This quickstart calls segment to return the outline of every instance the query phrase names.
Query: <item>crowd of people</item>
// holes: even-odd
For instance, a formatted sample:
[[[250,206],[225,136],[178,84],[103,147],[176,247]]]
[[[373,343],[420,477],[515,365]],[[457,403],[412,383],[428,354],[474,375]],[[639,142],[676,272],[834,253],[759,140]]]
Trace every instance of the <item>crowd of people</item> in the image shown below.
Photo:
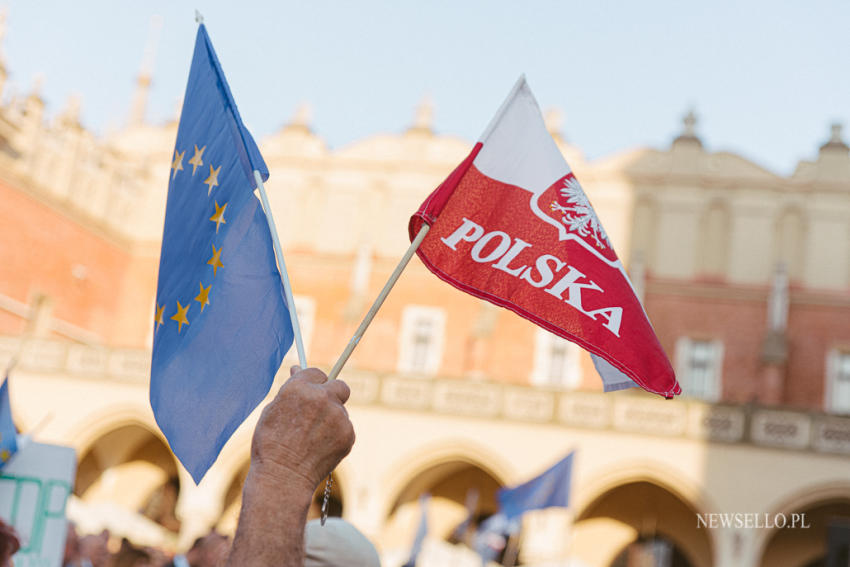
[[[235,537],[232,542],[226,536],[213,532],[199,539],[183,554],[169,556],[156,549],[136,546],[124,538],[111,553],[109,532],[78,537],[71,525],[66,542],[64,567],[212,567],[223,565],[230,567],[380,567],[380,561],[374,546],[353,525],[339,518],[329,518],[324,527],[316,520],[308,523],[307,518],[314,492],[319,485],[351,450],[355,440],[354,429],[344,405],[351,394],[348,386],[340,380],[329,381],[323,372],[314,368],[302,369],[296,366],[291,369],[291,375],[273,400],[264,409],[253,434],[250,466],[243,490],[242,507]],[[20,541],[12,528],[0,521],[0,567],[11,567],[12,556],[20,549]]]
[[[109,533],[105,531],[96,534],[79,537],[73,525],[69,524],[62,566],[67,567],[215,567],[223,564],[227,557],[230,547],[230,541],[228,537],[214,531],[203,537],[196,539],[191,548],[183,554],[168,554],[157,548],[133,545],[127,538],[110,542]]]

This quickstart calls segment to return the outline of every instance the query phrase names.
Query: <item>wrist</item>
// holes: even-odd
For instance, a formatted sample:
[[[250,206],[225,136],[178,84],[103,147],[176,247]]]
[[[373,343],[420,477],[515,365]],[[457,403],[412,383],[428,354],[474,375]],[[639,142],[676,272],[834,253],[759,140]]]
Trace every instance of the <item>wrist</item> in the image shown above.
[[[309,507],[317,485],[310,479],[296,471],[273,464],[266,464],[259,462],[252,462],[245,483],[246,494],[249,490],[263,500],[278,500],[286,502],[287,506]]]
[[[227,565],[231,567],[264,567],[268,565],[280,565],[290,567],[302,566],[303,550],[304,528],[313,494],[310,484],[303,476],[282,471],[276,466],[271,471],[257,462],[252,462],[244,485],[242,507],[237,531]]]

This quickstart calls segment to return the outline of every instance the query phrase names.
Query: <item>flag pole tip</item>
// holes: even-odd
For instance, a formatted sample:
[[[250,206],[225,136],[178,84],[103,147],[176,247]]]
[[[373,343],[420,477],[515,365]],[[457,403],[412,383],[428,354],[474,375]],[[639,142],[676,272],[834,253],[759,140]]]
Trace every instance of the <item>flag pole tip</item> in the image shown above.
[[[195,21],[200,25],[204,24],[204,19],[202,14],[201,14],[199,10],[195,9]]]

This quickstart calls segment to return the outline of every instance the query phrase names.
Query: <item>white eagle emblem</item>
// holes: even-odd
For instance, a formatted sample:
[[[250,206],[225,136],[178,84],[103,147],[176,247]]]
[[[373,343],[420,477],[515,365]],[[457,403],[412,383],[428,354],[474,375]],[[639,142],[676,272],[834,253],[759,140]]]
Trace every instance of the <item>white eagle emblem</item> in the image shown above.
[[[585,193],[577,180],[573,176],[564,180],[564,187],[560,189],[560,193],[566,200],[567,206],[562,205],[556,201],[551,201],[550,210],[563,214],[561,221],[570,231],[575,232],[584,237],[592,236],[599,248],[604,249],[611,245],[606,233],[594,211]]]

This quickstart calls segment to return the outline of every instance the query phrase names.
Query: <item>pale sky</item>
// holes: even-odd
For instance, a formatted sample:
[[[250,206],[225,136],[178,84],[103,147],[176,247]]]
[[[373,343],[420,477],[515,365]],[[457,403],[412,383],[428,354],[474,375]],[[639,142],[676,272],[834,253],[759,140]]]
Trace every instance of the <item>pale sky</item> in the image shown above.
[[[302,101],[313,106],[313,129],[334,149],[379,132],[401,132],[411,123],[415,107],[426,93],[435,103],[435,130],[472,141],[478,137],[519,74],[524,72],[542,108],[561,108],[564,136],[592,159],[640,146],[666,147],[681,128],[681,117],[693,106],[699,118],[697,130],[708,149],[734,151],[777,173],[790,174],[799,160],[813,158],[835,121],[846,123],[850,142],[850,3],[845,0],[778,1],[526,1],[488,0],[353,1],[155,0],[11,0],[2,51],[14,90],[28,93],[35,75],[42,74],[49,117],[55,114],[73,92],[83,97],[83,123],[101,133],[124,124],[154,15],[162,18],[148,118],[155,123],[171,118],[185,87],[195,34],[194,8],[201,10],[244,120],[258,140],[282,127]]]

